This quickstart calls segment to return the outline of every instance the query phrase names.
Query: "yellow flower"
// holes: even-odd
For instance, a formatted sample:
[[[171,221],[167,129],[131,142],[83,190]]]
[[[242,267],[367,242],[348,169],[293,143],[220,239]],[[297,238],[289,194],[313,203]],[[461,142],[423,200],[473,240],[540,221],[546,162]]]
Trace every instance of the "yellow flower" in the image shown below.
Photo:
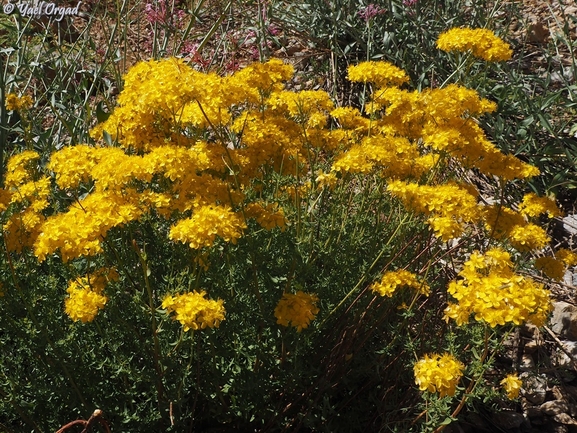
[[[204,291],[199,292],[195,291],[173,296],[171,295],[165,297],[162,303],[162,308],[166,309],[169,313],[175,312],[175,319],[179,321],[184,327],[184,331],[201,329],[219,327],[220,323],[225,317],[224,301],[220,299],[216,301],[205,298],[206,292]]]
[[[348,70],[348,80],[355,82],[368,82],[376,84],[378,87],[393,86],[399,86],[409,81],[407,74],[401,69],[387,62],[366,61],[349,67]]]
[[[545,256],[546,257],[540,257],[535,260],[535,268],[542,271],[547,276],[557,281],[563,280],[566,268],[564,262],[560,260],[554,258]]]
[[[509,374],[500,382],[504,389],[507,394],[508,398],[512,400],[518,398],[522,384],[522,382],[516,374]]]
[[[418,290],[423,294],[428,296],[430,289],[427,284],[419,281],[416,275],[408,271],[400,269],[402,270],[386,272],[383,276],[380,282],[376,282],[371,285],[371,290],[383,296],[391,297],[397,288],[405,286],[414,288]]]
[[[315,306],[318,301],[318,297],[313,294],[309,294],[299,291],[295,294],[285,293],[275,308],[274,314],[277,319],[277,323],[283,326],[292,326],[297,328],[297,332],[300,332],[307,327],[319,311],[319,308]]]
[[[463,374],[464,365],[450,354],[446,353],[442,355],[434,354],[426,355],[414,365],[414,369],[415,381],[421,391],[427,390],[432,393],[438,392],[441,397],[454,395],[456,391],[456,386]]]
[[[29,109],[33,104],[33,100],[29,95],[25,95],[20,97],[13,93],[6,94],[5,102],[5,106],[7,110],[15,111],[25,109]]]
[[[540,197],[533,193],[529,193],[524,196],[522,202],[519,206],[520,213],[529,217],[537,217],[543,213],[547,213],[549,218],[563,215],[553,200],[547,197]]]
[[[509,45],[497,36],[491,31],[487,29],[453,28],[441,34],[437,41],[437,48],[447,52],[454,51],[458,51],[462,52],[471,51],[475,57],[488,61],[500,61],[509,60],[512,55],[512,51]]]
[[[577,265],[577,254],[567,249],[563,248],[560,248],[555,255],[559,260],[563,261],[566,266],[572,266]]]
[[[319,188],[323,188],[334,189],[338,181],[338,179],[335,172],[333,171],[326,173],[319,171],[316,180],[317,184]]]
[[[173,240],[188,243],[191,248],[196,249],[212,246],[217,235],[227,242],[236,243],[236,240],[242,236],[242,231],[247,227],[240,216],[232,212],[229,207],[208,205],[197,208],[191,218],[181,220],[170,229],[169,237]]]
[[[103,268],[93,273],[70,282],[67,290],[68,296],[65,301],[65,313],[74,321],[80,321],[84,323],[93,321],[99,310],[104,307],[108,299],[103,293],[105,286],[108,281],[114,281],[118,279],[118,275],[114,269]]]
[[[470,315],[474,314],[475,320],[485,322],[492,327],[509,323],[519,325],[529,321],[537,326],[541,326],[546,322],[548,315],[552,308],[549,292],[530,278],[518,275],[513,272],[509,254],[499,249],[492,249],[483,255],[476,253],[472,254],[470,260],[464,264],[464,268],[458,275],[464,279],[453,281],[449,284],[448,292],[458,303],[450,303],[445,310],[445,320],[454,319],[458,326],[468,323]]]
[[[285,230],[287,223],[283,209],[276,204],[272,204],[265,205],[261,202],[247,204],[245,208],[245,215],[250,218],[255,218],[260,225],[267,230],[271,230],[276,227],[279,227],[283,231]]]

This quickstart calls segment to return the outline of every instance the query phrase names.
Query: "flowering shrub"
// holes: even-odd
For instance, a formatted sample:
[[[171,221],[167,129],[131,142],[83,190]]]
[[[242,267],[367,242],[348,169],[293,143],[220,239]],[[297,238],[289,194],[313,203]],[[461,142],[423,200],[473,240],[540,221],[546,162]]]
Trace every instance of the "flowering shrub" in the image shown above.
[[[500,193],[513,181],[519,183],[539,173],[536,168],[494,147],[478,124],[478,117],[494,111],[497,105],[460,85],[417,91],[404,90],[408,75],[390,63],[365,62],[349,68],[349,78],[373,89],[364,113],[352,107],[337,107],[325,91],[290,91],[282,84],[292,78],[293,68],[279,60],[253,64],[227,77],[197,72],[179,58],[139,63],[128,72],[116,109],[90,132],[96,143],[63,147],[46,156],[30,150],[11,156],[0,196],[5,244],[1,311],[20,308],[20,316],[30,320],[55,352],[73,346],[74,350],[62,353],[62,370],[76,395],[61,394],[37,405],[73,400],[86,404],[85,392],[130,431],[163,430],[217,421],[264,430],[283,425],[331,431],[359,431],[384,422],[388,407],[379,406],[380,415],[359,425],[356,414],[343,426],[338,417],[351,408],[349,393],[403,407],[418,394],[404,392],[413,380],[428,399],[458,397],[465,382],[464,400],[491,363],[490,343],[500,340],[500,329],[529,322],[542,326],[551,308],[549,293],[540,283],[515,271],[517,261],[549,243],[548,235],[534,220],[541,214],[559,214],[554,202],[527,195],[520,204]],[[488,206],[466,173],[479,173],[495,181],[494,204]],[[497,39],[484,33],[463,45],[474,53],[490,42],[497,51],[490,59],[504,58],[506,49]],[[27,278],[52,292],[50,300],[29,302],[22,291]],[[37,308],[47,309],[62,333],[71,332],[73,343],[42,328]],[[66,364],[77,364],[89,372],[97,367],[107,374],[105,384],[67,370]],[[334,407],[330,423],[316,408],[323,397]],[[384,399],[383,389],[402,382],[398,395]],[[547,270],[550,258],[542,257],[535,265],[548,275],[560,272]],[[454,263],[459,279],[448,278],[446,262]],[[572,253],[557,252],[558,260],[574,264]],[[53,275],[57,271],[70,276],[65,296],[63,280]],[[382,370],[384,386],[374,383],[374,372]],[[417,421],[397,418],[401,430]],[[514,381],[507,380],[506,392],[513,397]],[[38,271],[28,276],[24,271],[32,262]],[[114,343],[126,339],[129,344],[120,350]],[[475,344],[484,354],[478,357],[469,344]],[[454,47],[440,37],[439,47]],[[144,417],[146,421],[126,415],[131,411]],[[13,322],[1,322],[13,333]],[[93,345],[97,335],[103,347]]]

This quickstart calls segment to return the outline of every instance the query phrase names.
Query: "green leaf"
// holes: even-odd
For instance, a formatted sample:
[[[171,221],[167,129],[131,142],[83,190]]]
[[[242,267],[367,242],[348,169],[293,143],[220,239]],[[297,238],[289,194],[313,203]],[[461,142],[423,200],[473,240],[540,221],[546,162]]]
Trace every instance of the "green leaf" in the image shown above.
[[[104,111],[103,106],[103,101],[101,101],[97,104],[96,109],[96,116],[99,124],[100,123],[105,122],[109,117],[111,113]]]

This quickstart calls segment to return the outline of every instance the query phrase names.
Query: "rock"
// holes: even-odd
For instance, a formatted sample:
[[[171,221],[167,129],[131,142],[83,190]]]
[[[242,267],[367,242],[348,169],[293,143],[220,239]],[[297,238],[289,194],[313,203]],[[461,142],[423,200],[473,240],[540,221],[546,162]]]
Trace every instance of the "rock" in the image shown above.
[[[559,413],[552,418],[556,422],[567,425],[577,425],[577,421],[570,416],[569,414],[565,413]]]
[[[466,427],[472,427],[474,432],[479,432],[490,431],[486,422],[478,413],[471,412],[466,415],[464,422],[463,428],[466,429]]]
[[[536,340],[531,340],[525,344],[524,349],[525,354],[530,355],[536,352],[540,345]]]
[[[560,342],[563,349],[564,350],[558,349],[557,352],[552,356],[552,360],[555,366],[568,369],[577,370],[577,363],[573,360],[577,360],[577,341],[565,341]],[[567,351],[571,356],[566,353]]]
[[[553,423],[552,433],[569,433],[568,427],[566,425],[557,423]]]
[[[529,406],[525,408],[525,413],[527,417],[531,419],[536,418],[542,417],[543,415],[542,411],[541,410],[538,406]]]
[[[521,373],[520,377],[523,381],[524,385],[524,397],[532,404],[536,405],[541,404],[545,401],[547,388],[547,380],[545,375],[530,375],[527,373]]]
[[[519,366],[519,370],[522,371],[534,371],[535,365],[535,363],[531,355],[524,354],[522,357],[521,362]]]
[[[554,307],[553,314],[550,320],[551,330],[560,337],[568,339],[568,340],[577,341],[577,307],[574,306],[566,302],[560,301],[554,303]]]
[[[568,232],[573,235],[577,234],[577,215],[570,215],[563,218],[563,228]]]
[[[577,386],[569,385],[565,385],[564,389],[565,389],[574,400],[577,400]]]
[[[523,415],[515,412],[497,412],[492,415],[492,421],[497,425],[502,428],[507,430],[519,428],[523,423],[525,419]]]
[[[553,398],[548,400],[561,400],[565,401],[565,397],[563,392],[559,386],[556,385],[551,388],[552,395],[553,393]]]
[[[550,416],[554,416],[563,413],[569,413],[569,407],[567,402],[560,400],[549,401],[544,403],[540,406],[540,410],[545,414]]]

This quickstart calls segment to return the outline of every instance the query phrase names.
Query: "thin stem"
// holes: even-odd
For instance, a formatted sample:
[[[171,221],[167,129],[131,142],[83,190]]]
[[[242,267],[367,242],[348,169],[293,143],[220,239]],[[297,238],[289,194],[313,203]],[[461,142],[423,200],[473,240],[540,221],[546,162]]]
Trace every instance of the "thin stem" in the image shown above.
[[[148,294],[149,306],[151,317],[151,327],[154,344],[154,364],[157,375],[157,380],[156,384],[158,395],[158,403],[160,403],[163,397],[163,386],[162,382],[163,372],[160,362],[161,355],[160,346],[158,338],[158,331],[156,317],[156,311],[154,305],[154,298],[152,289],[149,280],[150,270],[147,263],[147,258],[145,253],[140,251],[136,242],[133,238],[133,247],[137,254],[143,271],[143,275],[146,289]]]

